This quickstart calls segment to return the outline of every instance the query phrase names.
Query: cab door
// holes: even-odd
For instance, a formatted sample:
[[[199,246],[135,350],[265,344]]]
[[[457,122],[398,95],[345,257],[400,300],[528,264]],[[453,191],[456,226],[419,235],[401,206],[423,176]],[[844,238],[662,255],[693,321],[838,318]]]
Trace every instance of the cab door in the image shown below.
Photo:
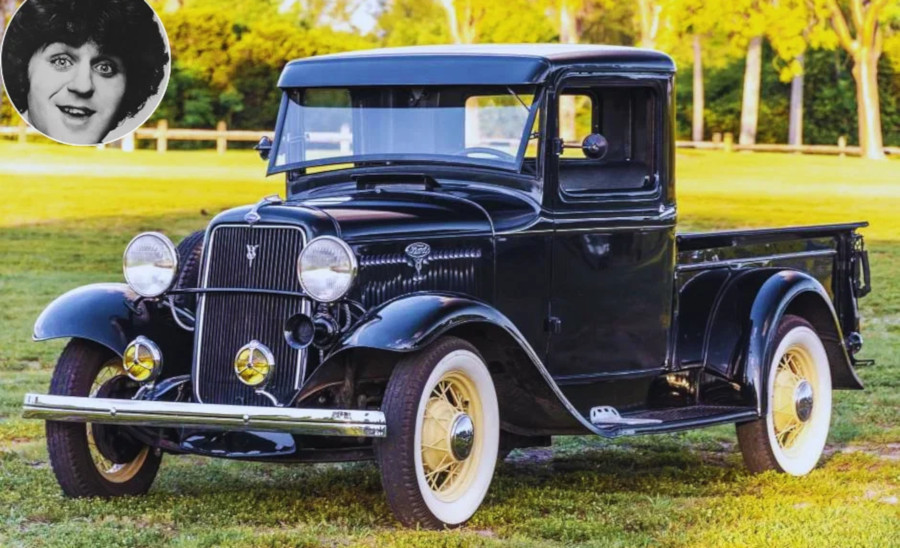
[[[563,80],[555,101],[562,118],[556,126],[557,143],[553,161],[548,161],[548,180],[552,179],[556,188],[547,189],[552,198],[552,268],[550,314],[551,335],[548,369],[573,404],[586,415],[593,406],[610,405],[621,411],[644,408],[651,381],[665,370],[672,316],[675,251],[675,214],[671,191],[671,154],[665,143],[672,143],[667,101],[670,81],[656,75],[640,78],[581,77]],[[602,158],[588,158],[578,146],[587,134],[602,134],[607,144]],[[564,121],[574,102],[574,129]],[[562,138],[573,134],[577,135],[575,142]]]

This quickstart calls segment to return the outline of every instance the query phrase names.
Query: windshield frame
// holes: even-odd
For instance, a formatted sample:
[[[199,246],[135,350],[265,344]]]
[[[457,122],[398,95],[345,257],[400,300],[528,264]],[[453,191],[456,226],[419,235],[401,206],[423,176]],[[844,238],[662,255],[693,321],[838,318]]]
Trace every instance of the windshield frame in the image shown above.
[[[496,169],[512,173],[523,174],[525,156],[532,135],[536,118],[543,107],[546,94],[546,86],[534,84],[535,90],[530,107],[522,106],[529,111],[519,139],[519,147],[513,163],[484,158],[476,158],[465,156],[456,157],[442,154],[379,154],[332,157],[315,160],[276,165],[278,147],[284,130],[285,120],[291,101],[290,94],[300,89],[328,89],[326,88],[283,88],[272,148],[268,159],[267,176],[286,172],[293,181],[308,174],[306,169],[332,165],[352,164],[345,168],[338,168],[330,171],[346,171],[377,166],[402,165],[436,165]],[[538,149],[535,173],[530,175],[537,179],[541,176],[538,167],[544,132],[543,124],[535,132],[538,141],[536,145]],[[520,85],[498,86],[492,85],[482,87],[505,87],[518,102],[522,100],[512,90]],[[396,87],[394,86],[347,86],[347,88],[362,87]],[[479,96],[473,93],[471,97]]]

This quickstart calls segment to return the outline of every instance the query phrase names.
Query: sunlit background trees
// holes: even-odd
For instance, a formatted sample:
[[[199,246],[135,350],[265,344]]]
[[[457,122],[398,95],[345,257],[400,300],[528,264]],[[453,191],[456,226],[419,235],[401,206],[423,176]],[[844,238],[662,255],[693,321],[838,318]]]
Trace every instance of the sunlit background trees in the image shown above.
[[[294,58],[363,48],[427,44],[544,42],[621,44],[656,48],[670,53],[679,64],[677,122],[680,139],[707,140],[715,133],[733,132],[741,143],[834,144],[843,134],[869,158],[883,158],[883,145],[900,145],[900,0],[276,0],[154,0],[150,2],[160,12],[172,45],[174,65],[165,100],[154,116],[176,127],[214,127],[219,119],[234,128],[260,129],[273,126],[278,99],[275,83],[283,64]],[[18,122],[4,97],[0,126]],[[0,0],[0,13],[7,21],[17,2]]]

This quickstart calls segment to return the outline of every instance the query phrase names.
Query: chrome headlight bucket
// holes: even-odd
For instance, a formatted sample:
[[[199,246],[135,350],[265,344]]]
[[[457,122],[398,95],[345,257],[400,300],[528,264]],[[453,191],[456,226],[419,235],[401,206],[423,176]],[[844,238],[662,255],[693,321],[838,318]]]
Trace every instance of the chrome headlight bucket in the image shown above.
[[[341,239],[331,236],[320,236],[312,240],[301,252],[297,262],[297,269],[299,281],[305,293],[318,302],[330,303],[341,299],[351,288],[357,273],[358,266],[356,258],[351,248]]]
[[[151,298],[160,296],[170,289],[175,281],[178,270],[178,258],[177,251],[173,243],[165,235],[155,232],[148,232],[137,235],[128,245],[123,255],[123,272],[128,285],[140,296]]]
[[[154,381],[159,375],[162,368],[162,355],[158,346],[149,339],[143,336],[139,336],[126,347],[123,358],[123,367],[127,375],[132,379],[139,382]]]

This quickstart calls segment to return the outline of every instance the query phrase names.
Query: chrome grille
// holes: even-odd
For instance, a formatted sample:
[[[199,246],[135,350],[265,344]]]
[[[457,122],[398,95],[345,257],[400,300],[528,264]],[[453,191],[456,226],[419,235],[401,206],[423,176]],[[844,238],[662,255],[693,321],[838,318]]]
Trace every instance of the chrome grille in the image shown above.
[[[233,361],[239,349],[252,340],[258,340],[272,350],[277,365],[265,389],[282,403],[287,403],[302,383],[307,353],[291,348],[285,341],[283,327],[285,320],[294,314],[310,312],[309,300],[290,296],[254,293],[212,293],[204,294],[200,302],[195,360],[195,392],[201,401],[207,403],[246,405],[273,405],[272,401],[239,381],[233,371]],[[300,228],[267,226],[223,225],[215,228],[209,239],[202,287],[216,289],[240,289],[302,292],[296,273],[296,260],[304,244],[304,236]]]

